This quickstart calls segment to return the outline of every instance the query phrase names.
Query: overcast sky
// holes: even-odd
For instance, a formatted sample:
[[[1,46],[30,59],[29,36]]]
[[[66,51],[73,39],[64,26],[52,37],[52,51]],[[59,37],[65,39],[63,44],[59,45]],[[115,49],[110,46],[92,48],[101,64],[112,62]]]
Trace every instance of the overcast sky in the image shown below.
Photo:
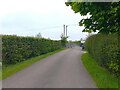
[[[68,32],[69,40],[79,40],[82,38],[83,38],[87,37],[87,33],[83,33],[82,31],[84,27],[82,27],[78,26],[78,22],[83,18],[79,13],[75,14],[71,7],[67,7],[64,0],[0,0],[0,33],[2,34],[6,34],[11,35],[15,34],[19,36],[34,36],[38,33],[40,32],[42,36],[42,37],[49,38],[56,40],[60,39],[60,36],[63,32],[63,24],[69,25],[68,28]]]

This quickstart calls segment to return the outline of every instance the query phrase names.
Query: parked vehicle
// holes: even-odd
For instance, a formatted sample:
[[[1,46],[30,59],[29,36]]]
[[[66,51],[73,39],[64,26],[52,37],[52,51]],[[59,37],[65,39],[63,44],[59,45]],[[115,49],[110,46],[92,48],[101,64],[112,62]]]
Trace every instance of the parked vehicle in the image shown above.
[[[81,46],[83,51],[84,48],[84,44]]]
[[[84,48],[84,43],[81,43],[80,46],[83,50]]]

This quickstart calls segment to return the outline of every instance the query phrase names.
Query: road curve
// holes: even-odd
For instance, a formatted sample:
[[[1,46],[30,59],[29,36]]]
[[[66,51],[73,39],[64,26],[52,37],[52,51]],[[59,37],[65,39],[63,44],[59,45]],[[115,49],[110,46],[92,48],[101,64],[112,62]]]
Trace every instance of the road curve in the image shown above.
[[[3,88],[96,88],[94,82],[84,67],[81,61],[80,62],[80,57],[83,52],[82,51],[79,47],[76,47],[68,49],[65,50],[48,57],[40,61],[39,61],[24,69],[4,80],[3,80],[2,84]]]

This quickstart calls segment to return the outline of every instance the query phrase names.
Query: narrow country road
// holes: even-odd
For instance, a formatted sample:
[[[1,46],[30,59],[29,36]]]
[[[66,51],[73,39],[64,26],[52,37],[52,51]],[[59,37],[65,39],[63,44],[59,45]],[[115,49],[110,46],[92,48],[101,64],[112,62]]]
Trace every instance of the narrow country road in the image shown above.
[[[55,54],[44,59],[35,63],[32,65],[17,73],[6,79],[2,81],[3,88],[96,88],[96,87],[93,81],[84,67],[81,61],[80,62],[80,57],[83,52],[82,51],[80,48],[81,47],[75,47],[73,48],[67,49]]]

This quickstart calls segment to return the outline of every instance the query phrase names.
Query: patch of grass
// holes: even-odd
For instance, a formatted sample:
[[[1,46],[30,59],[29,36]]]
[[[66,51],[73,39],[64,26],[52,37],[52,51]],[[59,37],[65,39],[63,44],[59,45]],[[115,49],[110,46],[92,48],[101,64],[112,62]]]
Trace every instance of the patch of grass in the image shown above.
[[[112,75],[106,70],[98,65],[95,60],[92,59],[88,53],[84,53],[81,58],[82,62],[89,73],[95,82],[98,88],[118,88],[118,82],[117,78],[116,78]]]
[[[61,49],[59,50],[45,54],[41,55],[37,57],[32,58],[22,62],[12,65],[10,65],[6,67],[2,70],[2,80],[3,80],[17,72],[27,67],[36,62],[41,60],[42,59],[54,54],[63,50],[65,49]]]

